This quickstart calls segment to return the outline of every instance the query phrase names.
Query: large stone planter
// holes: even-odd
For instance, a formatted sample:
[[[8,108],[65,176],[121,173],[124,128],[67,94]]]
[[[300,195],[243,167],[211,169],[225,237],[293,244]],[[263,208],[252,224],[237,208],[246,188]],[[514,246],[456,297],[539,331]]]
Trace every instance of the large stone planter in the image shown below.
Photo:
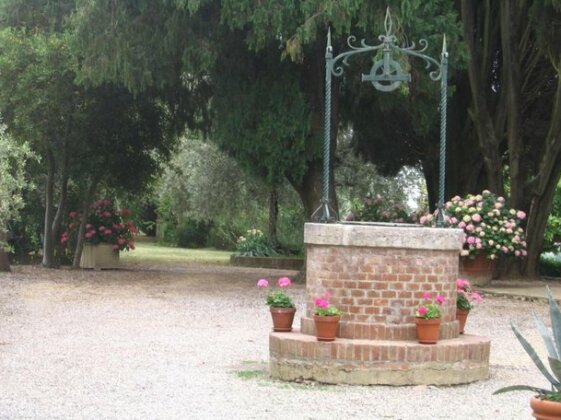
[[[460,275],[465,278],[466,278],[474,285],[481,286],[485,286],[489,285],[493,277],[497,261],[497,260],[489,260],[485,254],[478,254],[475,258],[461,257],[460,260]]]
[[[415,384],[460,384],[488,378],[490,338],[459,334],[459,326],[456,317],[456,279],[458,275],[458,256],[463,244],[463,231],[458,229],[444,229],[428,228],[415,225],[358,223],[318,224],[309,223],[305,225],[307,303],[306,312],[301,319],[301,329],[289,335],[270,333],[270,370],[273,377],[285,380],[309,379],[327,383],[408,385]],[[416,334],[415,311],[425,292],[444,295],[448,303],[444,306],[438,343],[430,346],[417,343]],[[330,302],[343,311],[337,340],[333,342],[317,342],[314,336],[313,299],[327,291],[331,293]]]
[[[112,245],[103,243],[95,245],[85,243],[83,248],[80,263],[80,267],[100,270],[101,269],[115,269],[119,268],[119,251],[112,250]]]

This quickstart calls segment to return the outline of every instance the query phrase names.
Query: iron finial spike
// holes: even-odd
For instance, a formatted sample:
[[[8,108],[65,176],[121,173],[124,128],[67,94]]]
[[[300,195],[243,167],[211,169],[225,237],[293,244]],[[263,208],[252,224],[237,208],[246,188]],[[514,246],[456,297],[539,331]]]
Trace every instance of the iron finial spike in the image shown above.
[[[329,25],[328,29],[327,38],[326,53],[325,58],[327,59],[331,59],[332,57],[332,52],[333,50],[331,42],[331,29]]]
[[[386,31],[386,35],[389,36],[391,33],[392,27],[392,23],[390,11],[390,8],[391,7],[387,6],[385,19],[384,20],[384,27]]]

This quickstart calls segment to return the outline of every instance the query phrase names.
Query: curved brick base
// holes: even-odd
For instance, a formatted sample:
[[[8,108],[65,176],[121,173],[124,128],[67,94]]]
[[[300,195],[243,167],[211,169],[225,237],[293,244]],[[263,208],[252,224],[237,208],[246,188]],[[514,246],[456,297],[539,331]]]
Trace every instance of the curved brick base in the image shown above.
[[[324,383],[367,385],[379,384],[394,385],[409,385],[424,384],[449,385],[467,383],[488,378],[489,368],[490,338],[469,335],[464,335],[454,339],[440,340],[436,345],[422,345],[412,341],[390,341],[338,338],[333,342],[318,342],[315,337],[295,331],[291,333],[270,333],[270,369],[272,377],[283,380],[312,380]]]
[[[404,385],[427,384],[448,385],[466,383],[488,378],[490,339],[468,335],[460,336],[456,316],[456,282],[458,271],[458,256],[463,244],[463,232],[458,229],[436,229],[401,225],[379,224],[319,224],[309,223],[304,226],[307,257],[307,298],[306,311],[301,318],[301,330],[293,333],[271,333],[270,338],[270,368],[272,377],[284,380],[313,380],[324,383],[365,385],[372,384]],[[422,345],[416,342],[415,314],[419,304],[425,300],[425,293],[442,295],[447,303],[442,306],[440,341],[433,345]],[[343,311],[337,338],[334,342],[317,342],[312,317],[314,310],[314,298],[330,292],[330,303]]]

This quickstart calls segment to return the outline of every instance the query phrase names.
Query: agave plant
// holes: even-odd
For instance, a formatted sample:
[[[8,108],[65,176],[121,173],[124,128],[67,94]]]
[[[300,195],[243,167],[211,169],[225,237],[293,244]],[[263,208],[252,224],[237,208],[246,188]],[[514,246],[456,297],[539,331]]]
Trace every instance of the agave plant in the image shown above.
[[[511,322],[511,326],[517,338],[534,363],[551,385],[551,389],[545,389],[527,385],[515,385],[501,388],[493,393],[497,394],[511,391],[524,390],[532,391],[538,394],[538,398],[561,402],[561,312],[553,297],[550,289],[547,285],[547,290],[553,337],[550,334],[542,319],[534,313],[533,314],[538,330],[544,341],[548,354],[548,361],[550,372],[529,342],[522,336],[515,324]]]

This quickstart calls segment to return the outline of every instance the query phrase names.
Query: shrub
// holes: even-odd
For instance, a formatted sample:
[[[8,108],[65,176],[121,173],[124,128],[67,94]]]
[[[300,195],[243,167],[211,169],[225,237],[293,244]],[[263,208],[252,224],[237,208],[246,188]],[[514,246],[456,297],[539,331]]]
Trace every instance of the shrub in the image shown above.
[[[485,189],[481,194],[475,195],[469,194],[465,197],[455,196],[445,204],[444,215],[444,221],[447,226],[463,229],[465,234],[464,246],[461,252],[461,256],[473,258],[481,253],[485,254],[490,259],[496,259],[500,255],[513,255],[517,257],[523,257],[527,255],[524,231],[521,226],[526,215],[523,211],[508,208],[505,199],[492,193]],[[420,217],[420,223],[424,225],[433,226],[437,218],[437,213],[433,215],[429,214]]]
[[[84,241],[95,245],[102,243],[111,244],[114,250],[134,250],[133,236],[139,232],[133,222],[129,219],[130,215],[130,210],[126,209],[115,209],[111,200],[107,199],[98,200],[92,204],[89,212],[86,216],[86,221],[84,237]],[[68,213],[71,220],[66,229],[61,235],[60,242],[64,247],[77,234],[79,224],[82,220],[82,215],[75,211]]]
[[[249,229],[245,235],[238,238],[236,245],[236,255],[243,256],[264,257],[275,256],[279,254],[274,250],[267,237],[263,233],[263,232],[257,229]]]
[[[376,195],[374,198],[369,197],[365,199],[360,203],[354,203],[351,214],[345,218],[349,221],[385,222],[388,223],[416,223],[416,216],[408,213],[405,206],[401,204],[388,199],[384,199],[380,195]]]
[[[550,253],[544,253],[540,256],[539,269],[539,274],[543,276],[554,277],[561,277],[561,255]]]
[[[177,228],[177,245],[181,247],[190,248],[201,248],[206,246],[209,234],[212,227],[212,221],[200,221],[190,219]]]

